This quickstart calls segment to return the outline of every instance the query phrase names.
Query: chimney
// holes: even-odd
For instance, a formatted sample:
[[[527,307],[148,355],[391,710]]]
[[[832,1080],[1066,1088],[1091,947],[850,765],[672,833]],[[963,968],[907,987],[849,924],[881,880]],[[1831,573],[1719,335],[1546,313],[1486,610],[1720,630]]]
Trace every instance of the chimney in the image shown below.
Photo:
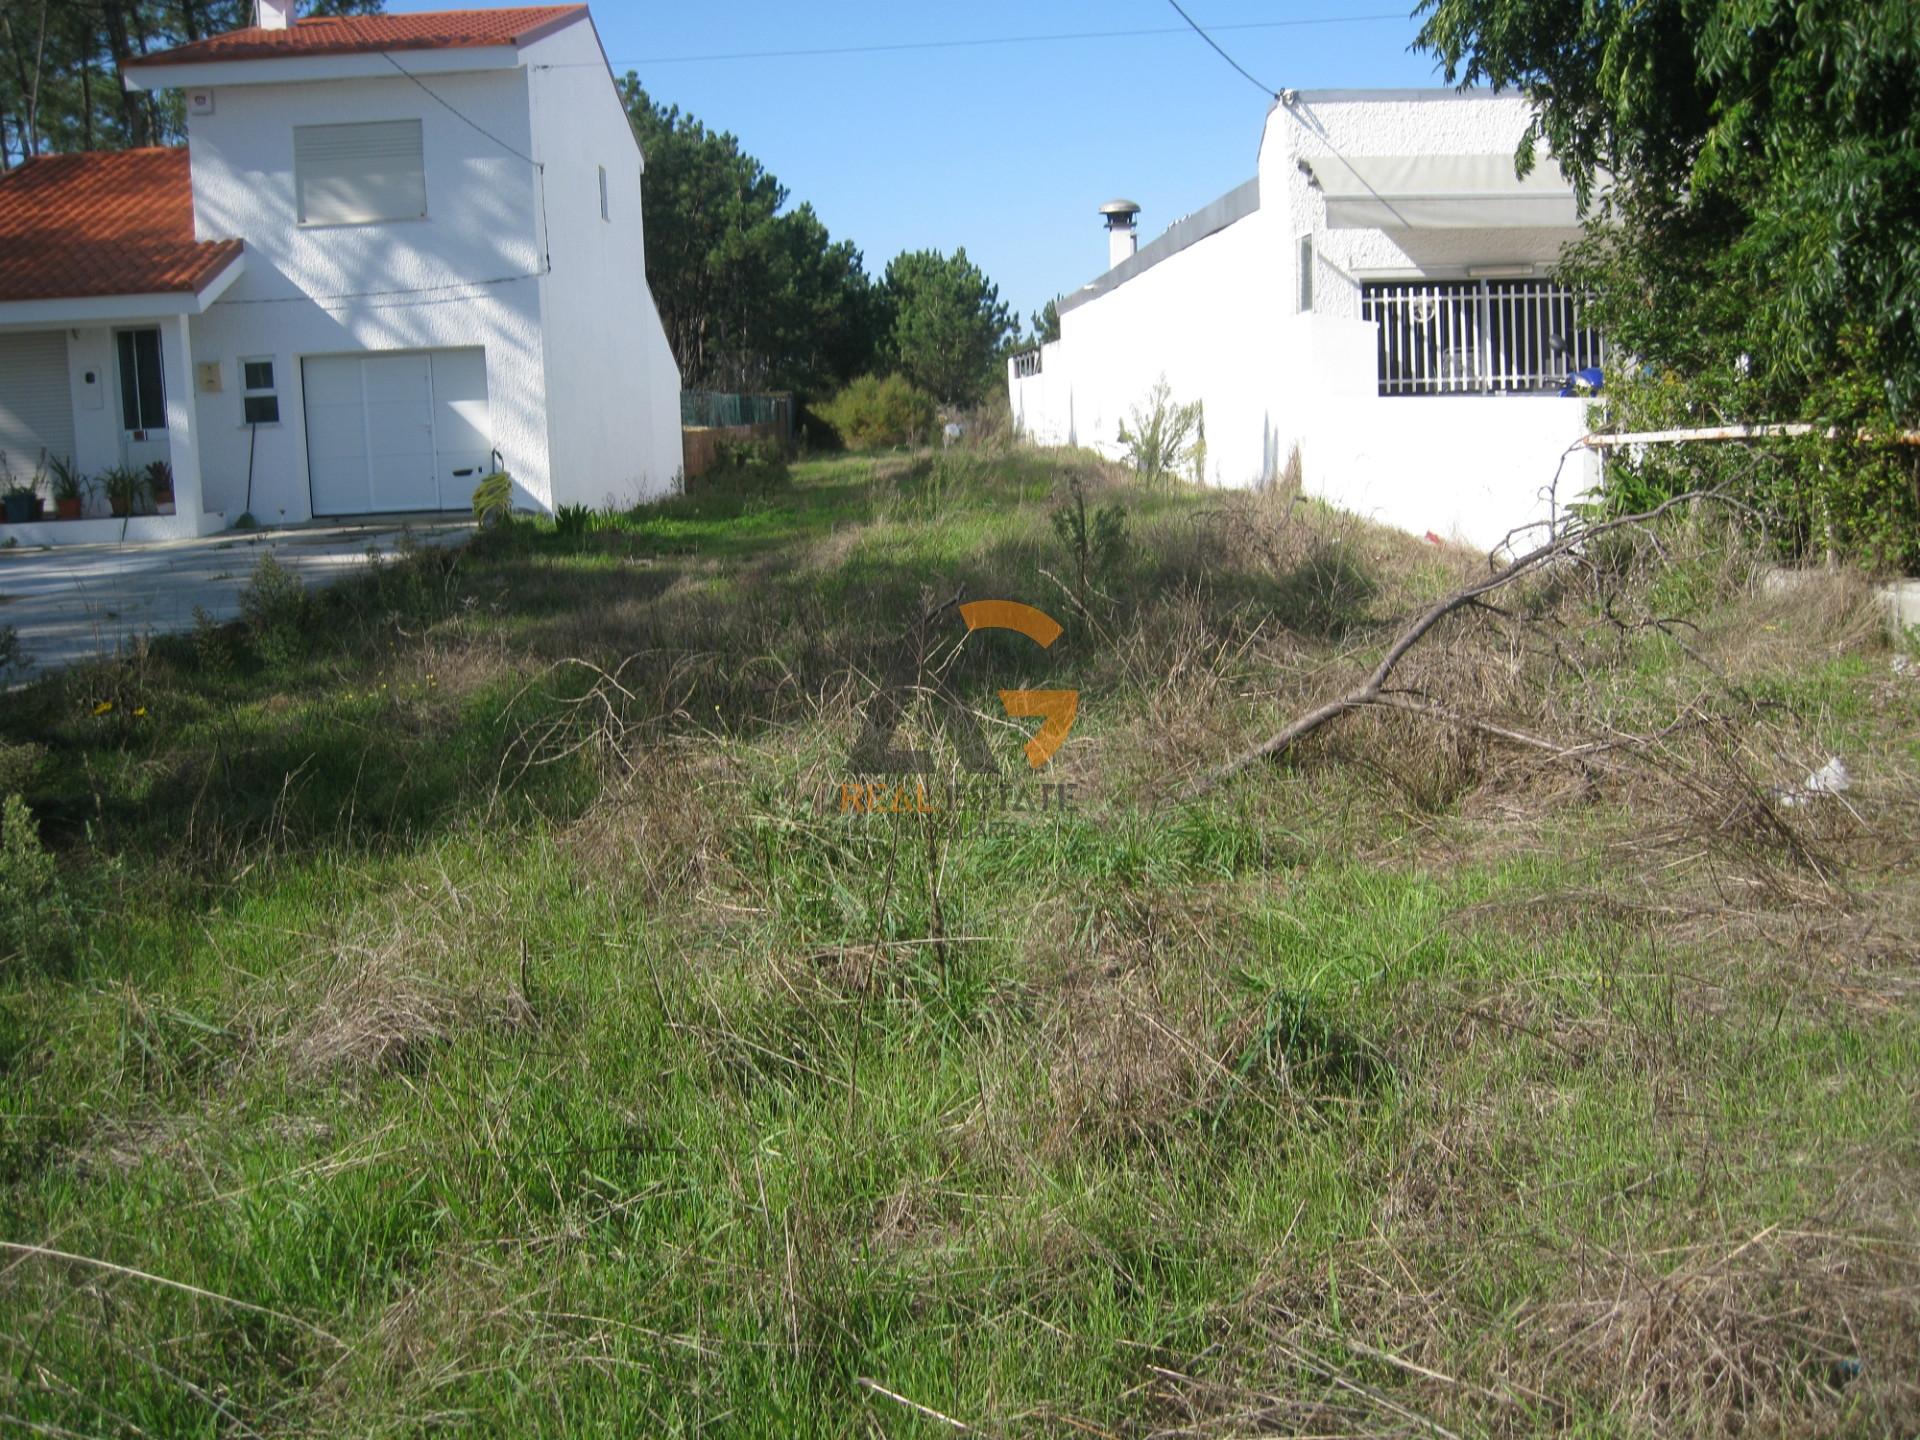
[[[276,31],[288,29],[293,19],[297,0],[255,0],[255,22],[257,27],[264,30]]]
[[[1109,237],[1109,269],[1116,267],[1136,253],[1137,246],[1136,217],[1141,208],[1135,203],[1124,198],[1107,202],[1098,208],[1105,221]]]

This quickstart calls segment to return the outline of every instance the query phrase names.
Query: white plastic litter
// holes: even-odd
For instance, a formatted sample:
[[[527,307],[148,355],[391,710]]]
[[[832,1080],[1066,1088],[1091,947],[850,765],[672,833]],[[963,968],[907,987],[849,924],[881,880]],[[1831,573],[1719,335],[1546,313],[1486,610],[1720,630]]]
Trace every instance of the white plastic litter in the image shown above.
[[[1920,677],[1920,666],[1915,663],[1913,657],[1905,654],[1896,654],[1891,660],[1891,670],[1897,676],[1913,678]]]
[[[1831,756],[1824,765],[1810,774],[1799,788],[1782,790],[1779,797],[1781,805],[1790,807],[1805,804],[1820,796],[1841,794],[1851,789],[1851,776],[1843,760],[1837,756]]]

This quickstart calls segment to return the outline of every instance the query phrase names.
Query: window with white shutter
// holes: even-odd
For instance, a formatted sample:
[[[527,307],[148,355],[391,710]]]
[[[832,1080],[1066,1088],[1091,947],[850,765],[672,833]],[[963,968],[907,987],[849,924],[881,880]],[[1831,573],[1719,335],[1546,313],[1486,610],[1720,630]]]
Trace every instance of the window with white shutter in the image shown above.
[[[414,119],[294,127],[296,197],[299,223],[306,225],[349,225],[424,218],[427,212],[421,121]]]

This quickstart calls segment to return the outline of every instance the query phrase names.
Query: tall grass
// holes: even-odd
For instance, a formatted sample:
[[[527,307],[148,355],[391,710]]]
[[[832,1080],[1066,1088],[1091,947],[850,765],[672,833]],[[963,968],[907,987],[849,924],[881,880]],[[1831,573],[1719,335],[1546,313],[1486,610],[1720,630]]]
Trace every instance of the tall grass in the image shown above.
[[[1912,815],[1920,705],[1844,576],[1794,601],[1756,590],[1735,537],[1685,526],[1451,626],[1405,677],[1435,704],[1532,730],[1641,740],[1575,764],[1399,714],[1366,715],[1192,805],[1189,782],[1365,667],[1398,621],[1477,564],[1295,498],[1137,487],[1091,458],[993,450],[843,458],[723,475],[641,511],[498,526],[460,553],[411,553],[325,593],[258,577],[246,620],[37,683],[0,714],[11,915],[58,897],[0,970],[0,1416],[39,1434],[935,1434],[1058,1435],[1898,1433],[1920,1423],[1916,1357]],[[1082,692],[1075,732],[1041,779],[1074,787],[1073,811],[844,815],[833,804],[865,707],[914,624],[957,593],[1041,605],[1065,627],[1049,650],[938,631],[1012,785],[1029,784],[999,689],[1064,683]],[[1088,507],[1117,506],[1128,538],[1084,588],[1051,517],[1077,485]],[[1772,795],[1836,749],[1860,779],[1842,801],[1793,809]],[[917,713],[909,737],[950,757]]]

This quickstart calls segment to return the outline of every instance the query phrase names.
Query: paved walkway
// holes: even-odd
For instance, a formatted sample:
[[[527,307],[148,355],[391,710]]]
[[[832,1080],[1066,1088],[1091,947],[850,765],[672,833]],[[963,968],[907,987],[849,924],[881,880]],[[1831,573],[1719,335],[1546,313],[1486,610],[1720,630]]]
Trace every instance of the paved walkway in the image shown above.
[[[427,516],[401,521],[330,523],[254,532],[229,532],[194,540],[160,543],[0,550],[0,626],[16,630],[30,676],[98,656],[110,656],[141,635],[191,630],[196,606],[220,621],[238,616],[240,595],[261,557],[269,553],[312,588],[353,574],[374,554],[392,553],[409,533],[419,544],[458,545],[469,537],[473,522],[450,516]]]

